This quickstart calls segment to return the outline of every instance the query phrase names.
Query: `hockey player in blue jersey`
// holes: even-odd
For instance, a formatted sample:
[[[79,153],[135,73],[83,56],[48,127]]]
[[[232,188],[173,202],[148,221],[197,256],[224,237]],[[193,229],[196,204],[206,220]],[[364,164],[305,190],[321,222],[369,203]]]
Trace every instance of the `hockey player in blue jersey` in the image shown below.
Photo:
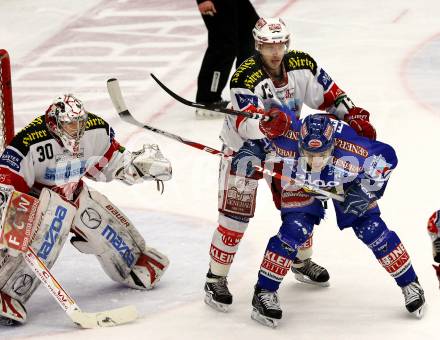
[[[291,129],[270,141],[272,146],[285,163],[283,173],[289,175],[300,183],[341,194],[344,198],[343,202],[333,200],[339,229],[352,228],[357,237],[372,250],[373,254],[402,290],[408,312],[420,318],[423,314],[423,307],[425,302],[423,290],[419,283],[408,254],[397,234],[388,228],[382,218],[377,202],[383,196],[390,174],[397,164],[397,157],[392,147],[384,143],[358,136],[352,128],[343,122],[329,119],[326,115],[317,114],[308,116],[303,120],[292,120]],[[282,224],[277,234],[269,240],[259,272],[252,303],[253,307],[252,318],[268,326],[275,327],[282,314],[277,293],[280,284],[290,268],[298,249],[313,232],[314,225],[318,225],[324,216],[324,200],[328,198],[305,189],[303,184],[296,184],[283,187],[281,209]],[[244,144],[241,151],[258,156],[258,148],[262,149],[261,140],[250,140]],[[234,165],[238,172],[245,170],[249,176],[249,158],[237,159]]]

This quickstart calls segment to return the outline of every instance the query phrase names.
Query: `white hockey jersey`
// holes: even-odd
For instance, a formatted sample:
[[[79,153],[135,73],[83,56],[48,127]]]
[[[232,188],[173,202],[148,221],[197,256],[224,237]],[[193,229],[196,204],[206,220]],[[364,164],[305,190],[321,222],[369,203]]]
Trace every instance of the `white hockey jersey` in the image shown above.
[[[325,110],[342,120],[350,108],[354,106],[352,102],[325,71],[320,67],[310,55],[300,51],[292,50],[285,55],[282,62],[283,70],[283,79],[278,81],[270,77],[262,64],[260,57],[256,55],[244,61],[233,74],[230,84],[232,109],[244,111],[253,106],[267,111],[275,107],[292,112],[299,118],[304,104],[313,109]],[[260,139],[265,138],[259,128],[259,120],[251,119],[238,116],[226,115],[220,137],[224,144],[236,152],[246,139]]]
[[[80,142],[80,153],[73,157],[51,134],[46,125],[44,115],[36,118],[16,135],[0,157],[0,183],[12,185],[19,191],[38,195],[43,187],[47,187],[58,192],[67,198],[71,199],[83,176],[99,181],[109,181],[113,179],[115,170],[123,166],[126,150],[115,140],[113,131],[106,121],[96,115],[89,113],[84,134]]]

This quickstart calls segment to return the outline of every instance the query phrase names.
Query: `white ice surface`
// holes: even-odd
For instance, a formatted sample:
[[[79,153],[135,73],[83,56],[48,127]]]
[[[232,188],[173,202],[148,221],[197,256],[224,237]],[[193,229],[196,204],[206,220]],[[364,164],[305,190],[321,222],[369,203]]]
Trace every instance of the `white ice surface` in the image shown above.
[[[384,219],[400,236],[409,252],[425,292],[429,308],[423,320],[416,320],[407,315],[400,290],[350,230],[338,231],[331,208],[325,222],[316,228],[314,259],[327,267],[331,275],[331,288],[320,289],[296,283],[290,274],[285,279],[279,294],[285,316],[277,330],[265,328],[250,319],[252,290],[267,240],[278,230],[280,219],[272,204],[269,191],[262,182],[259,192],[257,210],[236,257],[229,279],[234,298],[233,308],[229,314],[218,314],[204,305],[202,289],[207,268],[209,244],[217,216],[217,159],[213,156],[130,126],[118,119],[106,94],[105,81],[113,76],[119,78],[130,110],[140,119],[160,128],[217,148],[221,121],[196,121],[192,110],[173,101],[153,83],[147,74],[153,72],[174,90],[188,98],[194,99],[197,74],[206,44],[206,32],[193,0],[101,0],[58,1],[54,0],[5,0],[0,2],[0,47],[9,50],[12,60],[16,128],[23,127],[33,116],[43,113],[53,98],[71,90],[85,101],[89,110],[105,117],[116,130],[119,141],[133,150],[144,142],[157,142],[174,164],[174,177],[161,197],[151,183],[130,187],[119,184],[93,184],[132,218],[150,245],[166,253],[171,261],[171,266],[156,289],[144,293],[126,289],[106,278],[96,261],[67,245],[53,271],[85,311],[95,311],[135,303],[143,317],[131,325],[109,329],[84,331],[76,329],[45,290],[41,286],[28,303],[29,322],[20,328],[0,328],[0,338],[65,339],[264,339],[268,338],[317,339],[437,339],[440,313],[440,293],[433,270],[430,243],[425,227],[428,216],[440,206],[438,198],[438,130],[440,119],[438,106],[440,37],[439,2],[435,0],[342,1],[258,0],[253,2],[261,16],[283,16],[293,34],[293,47],[310,53],[352,98],[356,104],[369,110],[380,139],[394,145],[400,162],[380,204]]]

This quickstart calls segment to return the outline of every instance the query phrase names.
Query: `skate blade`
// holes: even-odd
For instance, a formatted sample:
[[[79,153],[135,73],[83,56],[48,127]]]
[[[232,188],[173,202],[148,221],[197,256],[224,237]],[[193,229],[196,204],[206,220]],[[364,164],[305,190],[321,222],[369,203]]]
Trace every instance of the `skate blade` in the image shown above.
[[[415,312],[410,313],[411,315],[418,319],[422,319],[424,315],[426,304],[425,302],[421,307],[414,311]]]
[[[328,281],[324,282],[320,282],[314,281],[300,273],[294,273],[295,277],[296,280],[301,282],[304,283],[318,286],[323,287],[328,287],[330,286],[330,282]]]
[[[204,300],[205,303],[209,306],[218,311],[225,313],[229,311],[231,305],[221,303],[214,300],[210,294],[206,294]]]
[[[253,308],[252,315],[251,313],[251,318],[261,324],[267,327],[274,328],[276,328],[278,325],[279,320],[263,316],[264,315],[260,314],[256,308]]]
[[[197,120],[203,120],[216,119],[220,119],[225,117],[225,114],[218,112],[202,109],[196,109],[195,114]]]

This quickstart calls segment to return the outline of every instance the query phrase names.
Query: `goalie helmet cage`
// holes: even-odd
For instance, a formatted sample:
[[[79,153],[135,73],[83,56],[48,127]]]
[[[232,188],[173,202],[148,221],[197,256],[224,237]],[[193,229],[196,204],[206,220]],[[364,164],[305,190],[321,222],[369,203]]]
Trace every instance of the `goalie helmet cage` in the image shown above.
[[[5,147],[12,139],[14,135],[14,127],[13,108],[12,91],[11,76],[10,61],[8,52],[4,49],[0,49],[0,152],[2,152]]]

